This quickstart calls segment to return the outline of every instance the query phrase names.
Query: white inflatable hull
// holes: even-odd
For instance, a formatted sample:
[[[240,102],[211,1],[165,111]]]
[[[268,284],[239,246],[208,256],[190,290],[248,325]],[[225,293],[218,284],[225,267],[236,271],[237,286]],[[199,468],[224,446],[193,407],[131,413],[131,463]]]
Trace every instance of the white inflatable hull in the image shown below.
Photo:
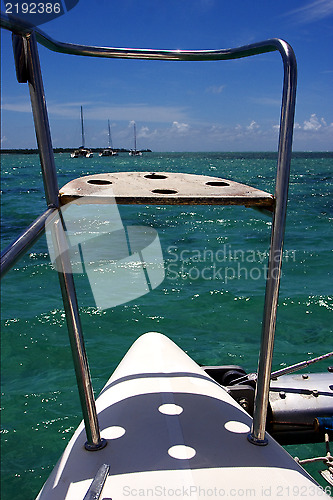
[[[104,449],[92,452],[83,448],[86,440],[84,427],[81,423],[39,495],[38,500],[68,499],[73,500],[84,499],[96,474],[102,465],[107,463],[110,467],[100,498],[106,500],[120,500],[130,497],[156,498],[161,497],[176,497],[198,499],[209,497],[245,497],[279,499],[296,495],[305,498],[327,497],[313,480],[275,440],[268,436],[268,446],[257,446],[250,443],[247,438],[253,420],[233,399],[190,358],[169,339],[158,333],[146,333],[135,342],[105,386],[96,402],[102,436],[109,442]]]

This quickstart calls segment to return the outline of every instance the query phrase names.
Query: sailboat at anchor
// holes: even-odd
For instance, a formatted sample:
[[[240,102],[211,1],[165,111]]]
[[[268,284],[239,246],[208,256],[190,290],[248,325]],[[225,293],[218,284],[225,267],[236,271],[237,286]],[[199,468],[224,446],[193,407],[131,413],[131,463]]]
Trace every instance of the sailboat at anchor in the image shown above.
[[[130,150],[129,155],[132,156],[142,156],[142,152],[137,150],[136,135],[136,126],[135,121],[133,125],[134,127],[134,149]]]
[[[114,151],[112,143],[111,132],[110,122],[108,119],[108,131],[109,143],[108,148],[104,149],[103,150],[103,151],[99,153],[99,156],[118,156],[118,153],[115,149]]]
[[[85,139],[84,130],[83,113],[83,109],[81,105],[81,128],[82,142],[82,146],[78,149],[71,153],[71,158],[75,158],[84,157],[89,158],[93,157],[93,152],[89,149],[85,148]]]

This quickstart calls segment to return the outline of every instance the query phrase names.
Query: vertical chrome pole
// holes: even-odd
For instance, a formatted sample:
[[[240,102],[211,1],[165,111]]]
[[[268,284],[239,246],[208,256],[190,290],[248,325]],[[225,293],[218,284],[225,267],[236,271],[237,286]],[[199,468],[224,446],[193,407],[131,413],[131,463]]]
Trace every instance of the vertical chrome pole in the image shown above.
[[[60,221],[54,225],[53,236],[58,253],[57,267],[66,317],[79,394],[87,436],[86,449],[91,450],[97,450],[103,448],[107,443],[100,435],[99,427],[91,380],[84,342],[73,276],[70,271],[71,267],[68,251],[64,250],[66,242],[63,228]],[[14,37],[14,47],[19,81],[28,81],[42,171],[46,200],[49,207],[59,207],[59,192],[51,137],[43,85],[36,40],[33,32],[20,39]]]
[[[277,311],[281,269],[288,191],[291,157],[296,93],[297,75],[296,59],[292,49],[286,42],[280,41],[279,49],[284,63],[284,78],[280,128],[278,161],[275,192],[276,204],[273,219],[266,289],[261,342],[253,422],[251,432],[248,437],[249,441],[258,445],[263,445],[267,444],[265,433],[272,361]]]
[[[60,217],[52,226],[52,234],[57,255],[56,266],[58,272],[65,312],[72,354],[80,399],[87,438],[85,445],[87,450],[92,451],[103,448],[107,443],[100,435],[99,426],[88,362],[85,347],[74,282],[66,239],[63,226]]]
[[[24,49],[26,60],[27,79],[28,79],[30,95],[40,159],[47,205],[49,206],[59,207],[58,194],[59,191],[51,137],[47,110],[39,59],[36,39],[34,33],[26,35],[23,39]]]

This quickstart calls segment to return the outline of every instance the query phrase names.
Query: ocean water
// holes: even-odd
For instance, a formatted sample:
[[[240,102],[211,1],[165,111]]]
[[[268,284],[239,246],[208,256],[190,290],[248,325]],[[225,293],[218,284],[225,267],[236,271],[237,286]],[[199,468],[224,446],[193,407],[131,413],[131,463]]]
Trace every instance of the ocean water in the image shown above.
[[[134,340],[146,331],[158,331],[167,335],[199,363],[207,365],[236,364],[251,372],[256,371],[262,320],[266,257],[269,245],[271,218],[251,209],[242,207],[182,206],[120,206],[119,210],[124,225],[150,226],[157,231],[163,252],[165,277],[162,283],[150,293],[124,304],[101,311],[96,308],[87,279],[82,275],[75,276],[84,334],[94,389],[97,394]],[[28,500],[35,498],[81,419],[81,414],[57,274],[51,265],[44,235],[2,280],[1,356],[2,499]],[[282,278],[273,365],[276,369],[332,351],[333,303],[332,277],[333,155],[329,153],[299,153],[293,154]],[[68,154],[55,154],[60,186],[76,177],[100,172],[139,170],[206,174],[236,180],[272,192],[275,177],[276,155],[265,153],[149,153],[135,159],[124,154],[114,158],[70,159]],[[38,155],[2,155],[2,244],[3,248],[45,209]],[[305,458],[326,454],[324,444],[287,446],[290,454]],[[306,467],[322,486],[327,486],[317,471],[325,467],[318,463]],[[310,371],[325,371],[333,362],[332,358],[311,367]]]

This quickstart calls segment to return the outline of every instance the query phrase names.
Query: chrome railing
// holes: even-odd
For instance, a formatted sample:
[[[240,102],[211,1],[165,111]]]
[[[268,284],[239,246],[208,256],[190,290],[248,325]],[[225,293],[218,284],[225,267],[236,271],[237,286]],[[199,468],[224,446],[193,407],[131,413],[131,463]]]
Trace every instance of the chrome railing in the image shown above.
[[[297,74],[295,54],[289,44],[281,39],[272,39],[236,48],[216,50],[167,50],[112,48],[88,46],[60,42],[53,39],[40,30],[18,21],[1,16],[1,27],[12,31],[14,52],[18,81],[22,83],[28,81],[38,144],[46,198],[48,209],[18,238],[3,252],[1,274],[7,272],[43,231],[43,225],[48,215],[59,208],[57,179],[50,131],[38,55],[37,42],[54,52],[94,57],[175,61],[209,61],[237,59],[277,51],[281,54],[283,62],[284,72],[277,168],[275,190],[275,206],[273,218],[264,310],[253,423],[249,439],[252,443],[261,445],[266,444],[265,431],[273,350],[282,259],[292,146]],[[85,352],[73,277],[66,272],[68,263],[63,263],[63,271],[59,275],[81,403],[87,436],[86,449],[99,449],[105,445],[100,436],[88,364]],[[60,229],[58,239],[62,237]],[[66,251],[62,258],[66,259]]]

